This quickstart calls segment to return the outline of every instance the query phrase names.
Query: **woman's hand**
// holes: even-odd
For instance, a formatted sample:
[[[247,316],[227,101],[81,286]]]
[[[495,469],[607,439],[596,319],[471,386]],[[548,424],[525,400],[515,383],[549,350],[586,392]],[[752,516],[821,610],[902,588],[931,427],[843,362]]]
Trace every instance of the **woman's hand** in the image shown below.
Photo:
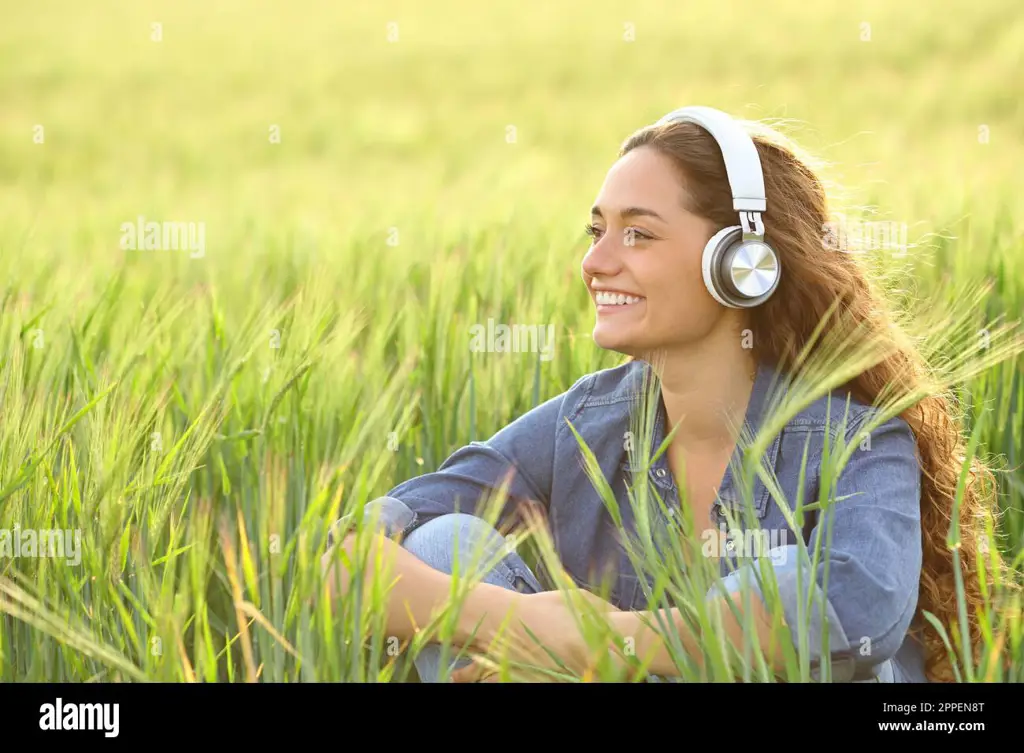
[[[569,592],[553,591],[530,594],[511,593],[510,598],[511,612],[501,634],[488,646],[475,656],[471,664],[452,673],[452,682],[500,682],[502,658],[507,656],[509,662],[529,665],[521,668],[513,666],[509,667],[510,673],[535,681],[546,682],[559,681],[567,675],[579,676],[594,668],[600,656],[590,656],[578,621],[586,623],[588,606],[600,612],[619,611],[615,606],[588,592],[575,589]],[[566,600],[567,595],[576,607],[570,607]]]

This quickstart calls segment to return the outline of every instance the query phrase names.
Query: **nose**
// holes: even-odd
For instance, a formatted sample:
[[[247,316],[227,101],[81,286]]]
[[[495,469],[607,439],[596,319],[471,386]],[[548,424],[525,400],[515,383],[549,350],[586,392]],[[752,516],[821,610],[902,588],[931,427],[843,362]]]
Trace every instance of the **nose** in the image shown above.
[[[618,257],[609,238],[609,234],[605,233],[598,241],[593,244],[585,255],[582,262],[582,269],[583,277],[588,286],[593,278],[598,277],[610,278],[615,276],[621,267]]]

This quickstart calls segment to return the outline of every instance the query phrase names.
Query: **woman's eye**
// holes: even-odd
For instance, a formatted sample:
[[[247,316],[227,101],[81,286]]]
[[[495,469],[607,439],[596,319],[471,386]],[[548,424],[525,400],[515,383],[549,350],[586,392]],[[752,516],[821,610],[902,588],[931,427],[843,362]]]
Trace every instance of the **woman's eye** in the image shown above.
[[[652,236],[635,228],[630,227],[623,230],[623,240],[627,245],[631,245],[636,239],[647,240],[653,240]],[[592,224],[585,224],[585,233],[595,239],[599,237],[603,231]]]
[[[624,238],[627,243],[632,239],[638,238],[645,240],[650,240],[651,236],[641,231],[634,228],[627,228],[624,232]]]

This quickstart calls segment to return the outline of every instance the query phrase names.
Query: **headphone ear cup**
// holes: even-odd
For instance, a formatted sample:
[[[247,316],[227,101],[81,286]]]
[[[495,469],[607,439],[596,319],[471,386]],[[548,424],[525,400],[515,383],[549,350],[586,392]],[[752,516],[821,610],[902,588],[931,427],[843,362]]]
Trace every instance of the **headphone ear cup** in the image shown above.
[[[742,235],[742,229],[739,225],[724,228],[711,237],[705,246],[702,257],[702,274],[705,286],[711,296],[721,305],[731,308],[739,308],[738,304],[734,302],[722,282],[722,274],[721,265],[724,254]]]
[[[780,279],[780,270],[777,255],[771,247],[758,240],[742,241],[742,228],[737,225],[723,229],[714,235],[705,246],[702,261],[702,272],[705,284],[710,294],[722,305],[732,308],[751,308],[762,304],[769,299],[776,289]]]

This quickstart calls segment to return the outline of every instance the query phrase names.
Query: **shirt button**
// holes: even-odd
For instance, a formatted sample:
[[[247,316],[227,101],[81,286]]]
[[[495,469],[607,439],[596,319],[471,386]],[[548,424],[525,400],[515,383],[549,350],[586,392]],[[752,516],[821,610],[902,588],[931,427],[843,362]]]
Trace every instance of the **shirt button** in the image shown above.
[[[657,470],[657,476],[663,478],[666,474],[666,473],[665,469],[661,468]]]

